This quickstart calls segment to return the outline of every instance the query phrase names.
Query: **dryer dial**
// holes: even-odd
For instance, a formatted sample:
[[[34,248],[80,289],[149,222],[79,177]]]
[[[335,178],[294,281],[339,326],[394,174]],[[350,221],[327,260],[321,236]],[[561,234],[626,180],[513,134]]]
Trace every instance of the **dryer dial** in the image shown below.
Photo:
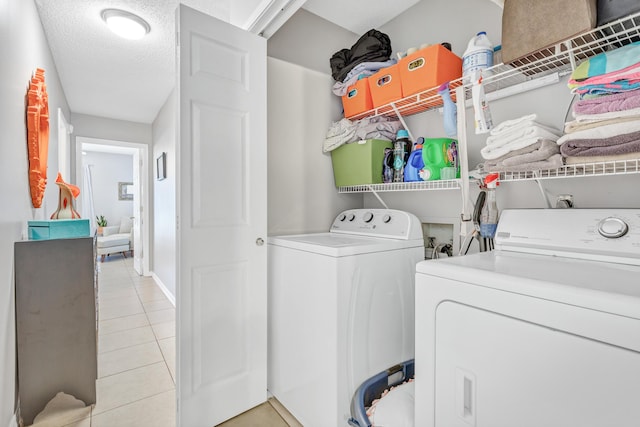
[[[385,214],[382,219],[383,223],[389,223],[391,220],[391,216],[389,214]]]
[[[607,217],[600,221],[597,228],[600,235],[606,238],[618,238],[623,236],[627,233],[629,228],[626,222],[619,218],[615,217]]]
[[[374,216],[373,215],[371,212],[366,212],[363,217],[364,222],[367,223],[368,223],[372,221]]]

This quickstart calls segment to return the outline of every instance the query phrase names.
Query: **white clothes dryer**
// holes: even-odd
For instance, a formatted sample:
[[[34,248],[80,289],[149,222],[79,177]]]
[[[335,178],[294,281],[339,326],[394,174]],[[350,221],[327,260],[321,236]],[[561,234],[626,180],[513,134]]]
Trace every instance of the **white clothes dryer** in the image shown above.
[[[495,240],[497,250],[463,257],[418,263],[416,279],[416,301],[415,412],[416,426],[437,427],[599,427],[606,426],[629,427],[638,425],[637,405],[640,400],[640,209],[532,209],[528,210],[505,210],[501,215]]]
[[[328,233],[269,237],[268,300],[269,315],[268,334],[268,390],[306,427],[346,426],[350,413],[350,401],[357,387],[371,376],[389,367],[414,357],[414,284],[416,263],[424,259],[424,243],[421,224],[418,218],[406,212],[383,209],[358,209],[342,212],[334,221]]]

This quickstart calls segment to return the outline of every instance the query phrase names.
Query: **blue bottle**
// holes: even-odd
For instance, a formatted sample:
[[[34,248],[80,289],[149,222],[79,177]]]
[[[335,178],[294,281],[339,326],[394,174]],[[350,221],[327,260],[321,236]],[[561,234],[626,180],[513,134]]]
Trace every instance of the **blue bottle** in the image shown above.
[[[423,181],[420,175],[420,171],[424,169],[424,162],[422,156],[422,150],[423,144],[419,142],[425,141],[421,136],[418,141],[410,155],[404,170],[404,182],[410,182]]]

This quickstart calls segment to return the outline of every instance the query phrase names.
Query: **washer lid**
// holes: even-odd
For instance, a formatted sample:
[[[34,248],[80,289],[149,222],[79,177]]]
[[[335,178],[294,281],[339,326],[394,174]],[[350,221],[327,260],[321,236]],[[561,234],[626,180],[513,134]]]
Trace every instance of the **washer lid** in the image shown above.
[[[423,239],[403,240],[367,237],[357,235],[343,234],[327,232],[327,233],[306,234],[282,236],[274,236],[267,238],[270,245],[285,247],[293,249],[315,253],[328,256],[338,257],[410,248],[423,248]]]
[[[640,319],[640,267],[636,266],[542,255],[502,251],[493,251],[459,257],[419,262],[416,273],[434,276],[471,284],[579,306]]]

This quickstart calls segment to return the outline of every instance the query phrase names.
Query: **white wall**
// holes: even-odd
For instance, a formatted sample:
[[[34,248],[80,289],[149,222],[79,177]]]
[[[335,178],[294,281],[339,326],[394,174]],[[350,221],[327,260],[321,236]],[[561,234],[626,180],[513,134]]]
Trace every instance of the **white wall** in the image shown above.
[[[310,69],[331,75],[330,58],[336,52],[344,48],[349,48],[356,42],[360,35],[353,33],[301,8],[293,14],[289,20],[273,35],[268,39],[267,56],[303,66]]]
[[[362,205],[362,196],[338,194],[335,189],[330,155],[322,153],[322,143],[332,121],[339,119],[341,112],[340,100],[330,91],[333,81],[330,76],[273,58],[268,59],[268,235],[305,233],[327,231],[333,219],[340,211]]]
[[[26,229],[26,220],[48,218],[57,206],[58,188],[54,183],[57,172],[57,108],[61,107],[68,118],[69,110],[34,3],[30,0],[0,0],[0,77],[0,133],[2,140],[0,160],[0,178],[3,184],[0,190],[0,197],[6,202],[0,212],[0,427],[10,425],[14,411],[16,367],[15,358],[15,345],[13,249],[14,241],[20,240]],[[31,202],[28,177],[28,161],[25,120],[25,95],[31,75],[37,66],[44,69],[49,98],[50,126],[51,131],[48,160],[48,180],[43,207],[35,210]]]
[[[122,216],[129,218],[133,216],[133,200],[118,200],[118,182],[133,182],[133,156],[131,155],[87,151],[82,160],[83,165],[92,165],[91,172],[93,186],[94,208],[96,216],[104,215],[107,220],[109,226],[120,225]],[[86,213],[82,216],[86,217]]]
[[[176,102],[174,89],[169,96],[152,125],[153,139],[152,161],[154,201],[152,213],[153,218],[152,247],[153,257],[152,270],[157,279],[175,298],[176,292],[176,160]],[[166,179],[160,181],[156,180],[156,160],[162,152],[166,152]]]

